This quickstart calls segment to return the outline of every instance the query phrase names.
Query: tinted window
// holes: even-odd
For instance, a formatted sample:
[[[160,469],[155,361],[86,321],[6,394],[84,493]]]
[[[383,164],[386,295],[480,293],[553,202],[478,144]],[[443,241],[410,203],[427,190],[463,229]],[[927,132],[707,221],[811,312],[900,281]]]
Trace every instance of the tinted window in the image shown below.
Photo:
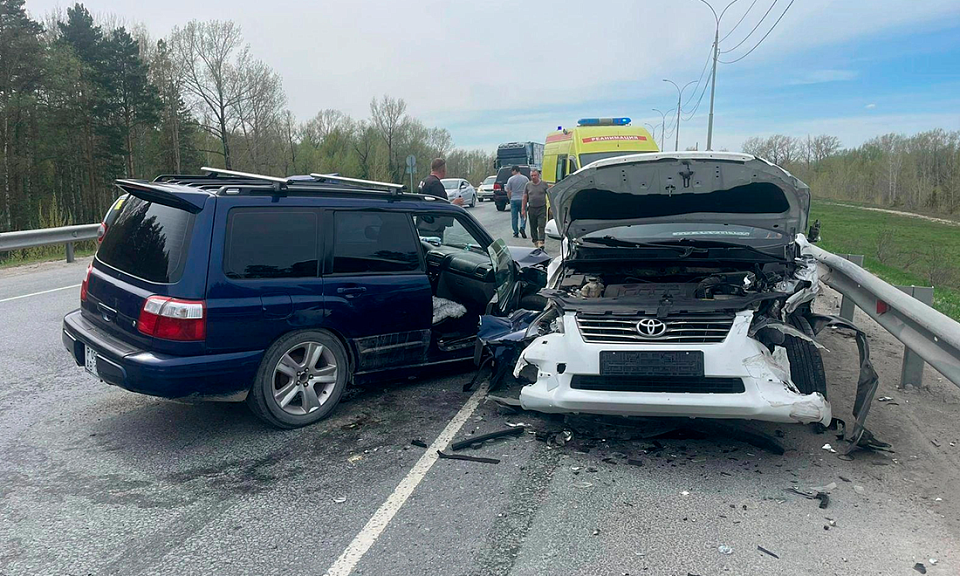
[[[161,283],[173,283],[180,280],[195,216],[183,210],[149,202],[134,196],[129,196],[122,204],[119,214],[109,227],[97,254],[99,260],[130,275],[152,282]]]
[[[418,270],[420,266],[418,245],[413,233],[409,215],[400,213],[358,212],[336,212],[335,217],[335,243],[333,269],[335,273],[397,272]]]
[[[496,180],[496,176],[489,176],[483,181],[482,185],[488,185],[493,184]]]
[[[302,278],[318,276],[318,241],[319,215],[315,210],[287,209],[236,208],[231,211],[228,218],[224,251],[224,273],[228,278],[239,279],[278,278]]]

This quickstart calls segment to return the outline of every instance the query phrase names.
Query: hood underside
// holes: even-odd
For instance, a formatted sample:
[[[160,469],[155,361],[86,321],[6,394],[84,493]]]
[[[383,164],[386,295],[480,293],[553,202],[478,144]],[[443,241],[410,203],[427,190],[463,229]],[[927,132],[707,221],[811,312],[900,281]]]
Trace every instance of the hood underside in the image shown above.
[[[733,224],[775,230],[791,237],[805,230],[810,207],[810,192],[808,186],[781,168],[750,155],[708,152],[678,152],[632,155],[598,161],[580,170],[550,189],[549,196],[561,233],[570,238],[578,238],[595,231],[625,225],[672,222],[704,222]]]

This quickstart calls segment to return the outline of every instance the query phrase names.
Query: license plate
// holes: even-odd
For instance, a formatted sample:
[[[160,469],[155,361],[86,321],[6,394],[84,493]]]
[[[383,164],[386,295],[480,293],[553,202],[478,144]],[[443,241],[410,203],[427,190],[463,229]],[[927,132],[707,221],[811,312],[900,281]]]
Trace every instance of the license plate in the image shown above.
[[[89,373],[99,378],[97,367],[97,354],[95,350],[89,346],[85,345],[84,348],[84,367]]]
[[[702,351],[602,351],[600,355],[600,374],[607,376],[697,377],[702,377],[704,373],[704,360]]]

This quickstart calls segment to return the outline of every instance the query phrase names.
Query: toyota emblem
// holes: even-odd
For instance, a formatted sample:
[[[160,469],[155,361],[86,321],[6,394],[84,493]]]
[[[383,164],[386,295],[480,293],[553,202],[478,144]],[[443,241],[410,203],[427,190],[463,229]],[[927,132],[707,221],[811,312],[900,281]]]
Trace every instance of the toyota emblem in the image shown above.
[[[656,338],[661,336],[666,332],[667,328],[665,323],[655,318],[642,318],[637,324],[636,328],[641,337],[648,338]]]

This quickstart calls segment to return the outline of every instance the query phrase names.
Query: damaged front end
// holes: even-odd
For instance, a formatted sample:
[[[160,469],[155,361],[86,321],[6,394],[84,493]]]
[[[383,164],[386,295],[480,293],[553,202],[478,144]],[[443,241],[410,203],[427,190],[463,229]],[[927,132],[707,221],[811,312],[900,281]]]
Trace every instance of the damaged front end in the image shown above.
[[[854,412],[855,424],[846,430],[850,449],[862,442],[877,444],[862,425],[878,383],[864,334],[848,322],[814,313],[811,305],[820,290],[816,260],[802,253],[807,240],[798,231],[806,222],[810,194],[804,185],[775,166],[738,156],[733,168],[713,159],[701,162],[690,156],[673,164],[654,162],[654,171],[626,170],[623,161],[607,166],[625,187],[632,181],[643,187],[644,210],[661,212],[657,219],[623,218],[630,210],[616,210],[616,222],[604,226],[601,207],[588,205],[590,220],[579,226],[576,215],[583,198],[571,197],[587,188],[595,195],[607,176],[578,172],[579,184],[567,185],[550,197],[565,218],[569,250],[553,267],[549,285],[539,293],[548,300],[542,312],[519,311],[480,337],[493,388],[512,377],[523,384],[519,398],[522,408],[549,413],[580,413],[627,416],[741,419],[829,426],[834,422],[817,335],[826,325],[857,331],[861,372]],[[778,221],[773,214],[734,214],[731,225],[714,216],[696,215],[697,194],[725,193],[733,189],[749,212],[751,195],[780,190],[784,217]],[[677,184],[695,182],[698,172],[718,180],[715,189],[692,192],[682,206],[655,196],[655,184],[665,185],[671,199]],[[669,210],[686,210],[675,221],[663,219]],[[612,190],[614,197],[634,194],[626,188]],[[763,206],[777,206],[765,197]],[[674,180],[670,168],[680,171]]]

